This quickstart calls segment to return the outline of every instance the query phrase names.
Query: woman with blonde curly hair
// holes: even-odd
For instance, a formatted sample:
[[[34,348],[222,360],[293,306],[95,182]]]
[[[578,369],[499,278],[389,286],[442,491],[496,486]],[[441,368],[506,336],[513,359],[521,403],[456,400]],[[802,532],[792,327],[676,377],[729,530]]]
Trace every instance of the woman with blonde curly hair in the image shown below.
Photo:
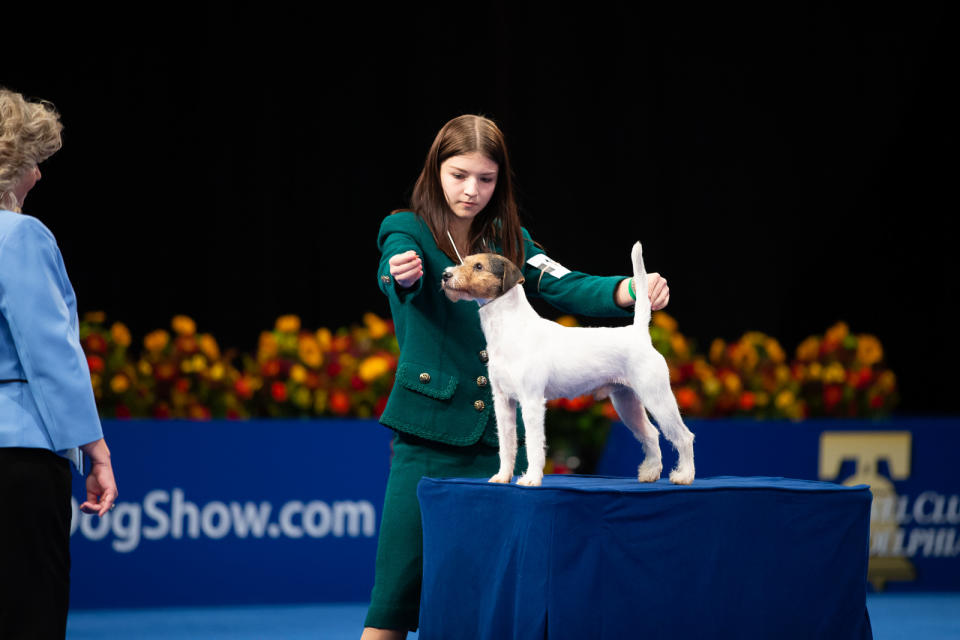
[[[0,87],[0,502],[4,507],[0,531],[0,638],[64,638],[69,596],[69,539],[71,519],[71,461],[82,473],[82,452],[92,460],[82,511],[103,515],[113,506],[117,493],[109,451],[103,438],[86,359],[79,342],[76,299],[53,235],[39,220],[21,212],[27,196],[41,176],[38,164],[60,149],[62,124],[51,103],[26,100],[21,94]]]

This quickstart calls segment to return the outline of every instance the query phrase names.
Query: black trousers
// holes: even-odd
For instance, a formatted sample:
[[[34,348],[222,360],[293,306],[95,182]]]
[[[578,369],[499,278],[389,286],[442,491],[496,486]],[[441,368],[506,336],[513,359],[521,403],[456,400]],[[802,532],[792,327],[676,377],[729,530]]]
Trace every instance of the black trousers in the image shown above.
[[[71,472],[69,462],[51,451],[37,449],[0,447],[0,639],[64,639],[69,599],[69,575],[70,567],[69,540],[71,517]]]

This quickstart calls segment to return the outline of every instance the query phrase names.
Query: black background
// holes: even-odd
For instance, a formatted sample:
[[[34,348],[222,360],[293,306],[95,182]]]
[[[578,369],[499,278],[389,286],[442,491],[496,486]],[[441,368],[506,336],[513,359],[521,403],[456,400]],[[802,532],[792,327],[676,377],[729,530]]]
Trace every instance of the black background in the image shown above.
[[[668,310],[704,351],[715,336],[732,340],[748,329],[771,333],[790,351],[805,337],[844,319],[855,332],[876,333],[900,382],[903,414],[955,413],[957,259],[953,242],[956,104],[947,99],[957,81],[943,3],[889,9],[805,3],[749,9],[580,5],[576,11],[501,2],[427,8],[361,6],[330,8],[200,2],[187,5],[81,6],[9,20],[0,84],[56,103],[65,125],[63,150],[41,166],[44,175],[24,209],[43,220],[57,237],[83,311],[102,309],[141,336],[183,312],[226,345],[253,350],[258,334],[283,313],[299,313],[307,327],[350,325],[369,309],[387,316],[388,306],[376,286],[376,233],[383,215],[405,205],[430,143],[443,122],[462,113],[483,113],[499,122],[510,146],[525,226],[566,267],[597,274],[627,274],[632,241],[642,240],[648,269],[666,275],[673,295]]]

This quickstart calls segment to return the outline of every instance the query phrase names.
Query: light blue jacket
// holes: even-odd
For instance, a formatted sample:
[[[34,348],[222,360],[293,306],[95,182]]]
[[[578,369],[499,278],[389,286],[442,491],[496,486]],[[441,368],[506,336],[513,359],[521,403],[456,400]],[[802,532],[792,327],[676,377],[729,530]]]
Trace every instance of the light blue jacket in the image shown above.
[[[98,440],[103,436],[92,388],[87,361],[79,341],[79,325],[74,292],[65,270],[61,254],[52,233],[37,218],[0,209],[0,382],[0,421],[0,447],[45,448],[69,459],[80,469],[81,458],[78,446]]]

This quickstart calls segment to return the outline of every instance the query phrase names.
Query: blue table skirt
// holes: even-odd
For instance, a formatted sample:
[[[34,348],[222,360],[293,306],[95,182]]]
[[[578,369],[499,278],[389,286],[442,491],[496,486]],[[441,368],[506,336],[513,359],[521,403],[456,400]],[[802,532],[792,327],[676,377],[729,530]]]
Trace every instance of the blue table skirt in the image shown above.
[[[830,483],[778,478],[723,477],[699,479],[686,488],[664,481],[644,485],[631,478],[552,475],[538,488],[491,484],[479,479],[422,480],[418,488],[424,523],[424,567],[420,638],[430,639],[657,638],[872,638],[866,607],[866,575],[871,495],[867,486],[847,487]]]

